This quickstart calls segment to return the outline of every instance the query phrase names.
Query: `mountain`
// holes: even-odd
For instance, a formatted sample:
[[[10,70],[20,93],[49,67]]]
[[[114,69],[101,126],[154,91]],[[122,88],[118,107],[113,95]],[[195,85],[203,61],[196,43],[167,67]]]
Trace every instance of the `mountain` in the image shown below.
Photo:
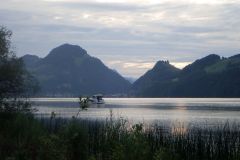
[[[29,68],[30,68],[36,64],[39,60],[40,60],[42,59],[35,55],[26,54],[28,55],[23,55],[25,56],[21,57],[22,58],[24,62],[26,67]]]
[[[167,95],[168,89],[164,87],[175,79],[178,75],[180,71],[181,70],[177,68],[172,65],[167,61],[158,61],[153,68],[147,72],[137,80],[133,83],[131,92],[137,96],[146,97],[155,97],[155,95],[161,96],[166,95]],[[161,88],[161,93],[156,90],[157,88]]]
[[[132,89],[132,93],[137,96],[144,97],[240,97],[240,55],[236,55],[228,58],[221,58],[220,56],[213,54],[197,60],[181,70],[175,68],[168,63],[160,61],[159,68],[157,65],[134,83]]]
[[[26,55],[22,57],[27,69],[37,78],[40,84],[41,91],[40,91],[39,95],[44,96],[69,96],[90,95],[98,93],[109,94],[126,93],[130,86],[129,82],[116,72],[110,69],[106,66],[98,59],[89,55],[86,50],[82,49],[80,46],[67,44],[64,44],[55,48],[44,58],[40,58],[35,56],[30,55]]]

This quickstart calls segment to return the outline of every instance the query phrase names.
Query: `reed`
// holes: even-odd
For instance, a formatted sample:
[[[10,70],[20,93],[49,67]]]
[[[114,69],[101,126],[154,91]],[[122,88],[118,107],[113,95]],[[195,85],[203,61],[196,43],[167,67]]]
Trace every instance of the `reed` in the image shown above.
[[[78,118],[72,118],[68,119],[53,117],[50,118],[42,117],[35,118],[31,116],[19,115],[10,120],[4,120],[9,125],[1,125],[0,136],[0,159],[52,159],[75,160],[79,159],[84,160],[149,160],[234,160],[240,160],[240,127],[238,123],[232,124],[227,122],[223,125],[213,127],[205,126],[184,127],[170,126],[165,126],[161,124],[132,124],[122,118],[118,118],[110,117],[103,121],[93,120],[89,120]]]

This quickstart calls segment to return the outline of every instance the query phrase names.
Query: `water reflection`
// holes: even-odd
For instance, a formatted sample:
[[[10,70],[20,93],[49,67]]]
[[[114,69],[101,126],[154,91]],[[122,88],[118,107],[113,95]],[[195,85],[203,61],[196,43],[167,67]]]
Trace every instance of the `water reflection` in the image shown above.
[[[209,125],[213,125],[223,123],[228,120],[230,122],[240,122],[240,99],[215,99],[175,98],[105,98],[106,104],[95,104],[91,105],[87,111],[80,111],[79,117],[88,119],[92,119],[105,120],[110,114],[111,109],[116,118],[122,117],[130,121],[134,122],[155,123],[157,122],[172,123],[176,126],[179,122],[185,126],[193,125],[198,124],[206,124],[207,121]],[[53,111],[56,115],[56,117],[61,117],[70,118],[76,115],[79,109],[78,102],[78,98],[63,98],[59,99],[53,98],[48,99],[44,98],[39,98],[35,99],[30,99],[34,102],[34,106],[38,109],[37,115],[46,116],[50,116]],[[173,131],[176,132],[183,132],[182,128],[181,131]]]

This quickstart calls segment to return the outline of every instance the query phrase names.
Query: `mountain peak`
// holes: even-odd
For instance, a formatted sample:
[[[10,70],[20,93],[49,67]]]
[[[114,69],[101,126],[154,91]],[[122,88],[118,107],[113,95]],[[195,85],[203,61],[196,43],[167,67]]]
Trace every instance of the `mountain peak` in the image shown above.
[[[146,93],[140,92],[143,91],[145,87],[146,88],[150,86],[155,85],[156,83],[160,84],[161,83],[173,81],[171,80],[176,77],[180,71],[181,70],[177,68],[170,64],[169,61],[158,61],[153,68],[147,72],[133,83],[133,87],[132,88],[139,93],[144,95]]]
[[[27,67],[29,71],[33,73],[39,82],[41,89],[40,95],[53,95],[68,96],[91,95],[97,93],[107,94],[126,93],[126,92],[130,85],[130,83],[126,80],[119,74],[113,71],[107,67],[98,59],[94,57],[89,56],[86,51],[79,46],[67,44],[64,44],[55,48],[44,58],[39,61],[39,62]]]
[[[36,55],[27,54],[21,57],[23,59],[41,59]]]
[[[163,61],[161,60],[157,62],[153,68],[153,70],[163,70],[171,68],[176,68],[174,66],[169,63],[169,61]]]
[[[36,63],[40,60],[42,59],[38,57],[39,56],[27,54],[21,57],[21,58],[25,64],[27,66],[31,66]]]
[[[215,63],[221,60],[221,57],[219,55],[213,54],[211,54],[207,56],[197,60],[191,64],[186,66],[183,70],[183,71],[187,72],[185,71],[189,72],[195,70],[195,71],[197,70],[201,70],[206,69],[204,68]]]
[[[220,58],[220,56],[216,54],[211,54],[201,59],[215,59],[219,60]]]
[[[65,43],[55,48],[56,50],[56,48],[65,49],[79,49],[77,50],[81,49],[79,50],[85,50],[78,45],[75,45],[67,43]]]
[[[222,59],[221,58],[219,55],[213,54],[211,54],[195,61],[192,65],[209,65],[218,61]]]
[[[49,58],[58,56],[59,58],[59,56],[68,57],[76,57],[80,56],[87,55],[87,51],[79,46],[78,45],[74,45],[66,43],[64,44],[63,44],[51,50],[49,54],[46,58]]]
[[[229,57],[231,59],[240,58],[240,54],[236,54],[236,55]]]
[[[156,65],[169,65],[169,61],[165,61],[161,60],[157,62]]]

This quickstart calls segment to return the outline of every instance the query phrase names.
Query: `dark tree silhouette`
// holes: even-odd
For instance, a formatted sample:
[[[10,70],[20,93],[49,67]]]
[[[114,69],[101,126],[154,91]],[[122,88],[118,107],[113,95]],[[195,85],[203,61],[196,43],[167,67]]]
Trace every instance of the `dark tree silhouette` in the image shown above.
[[[31,94],[36,91],[37,87],[37,84],[34,78],[26,71],[23,63],[21,59],[17,58],[13,50],[12,51],[11,40],[12,32],[6,28],[1,26],[0,27],[0,111],[3,112],[27,112],[31,111],[30,104],[26,101],[26,97],[28,97],[30,93]]]

